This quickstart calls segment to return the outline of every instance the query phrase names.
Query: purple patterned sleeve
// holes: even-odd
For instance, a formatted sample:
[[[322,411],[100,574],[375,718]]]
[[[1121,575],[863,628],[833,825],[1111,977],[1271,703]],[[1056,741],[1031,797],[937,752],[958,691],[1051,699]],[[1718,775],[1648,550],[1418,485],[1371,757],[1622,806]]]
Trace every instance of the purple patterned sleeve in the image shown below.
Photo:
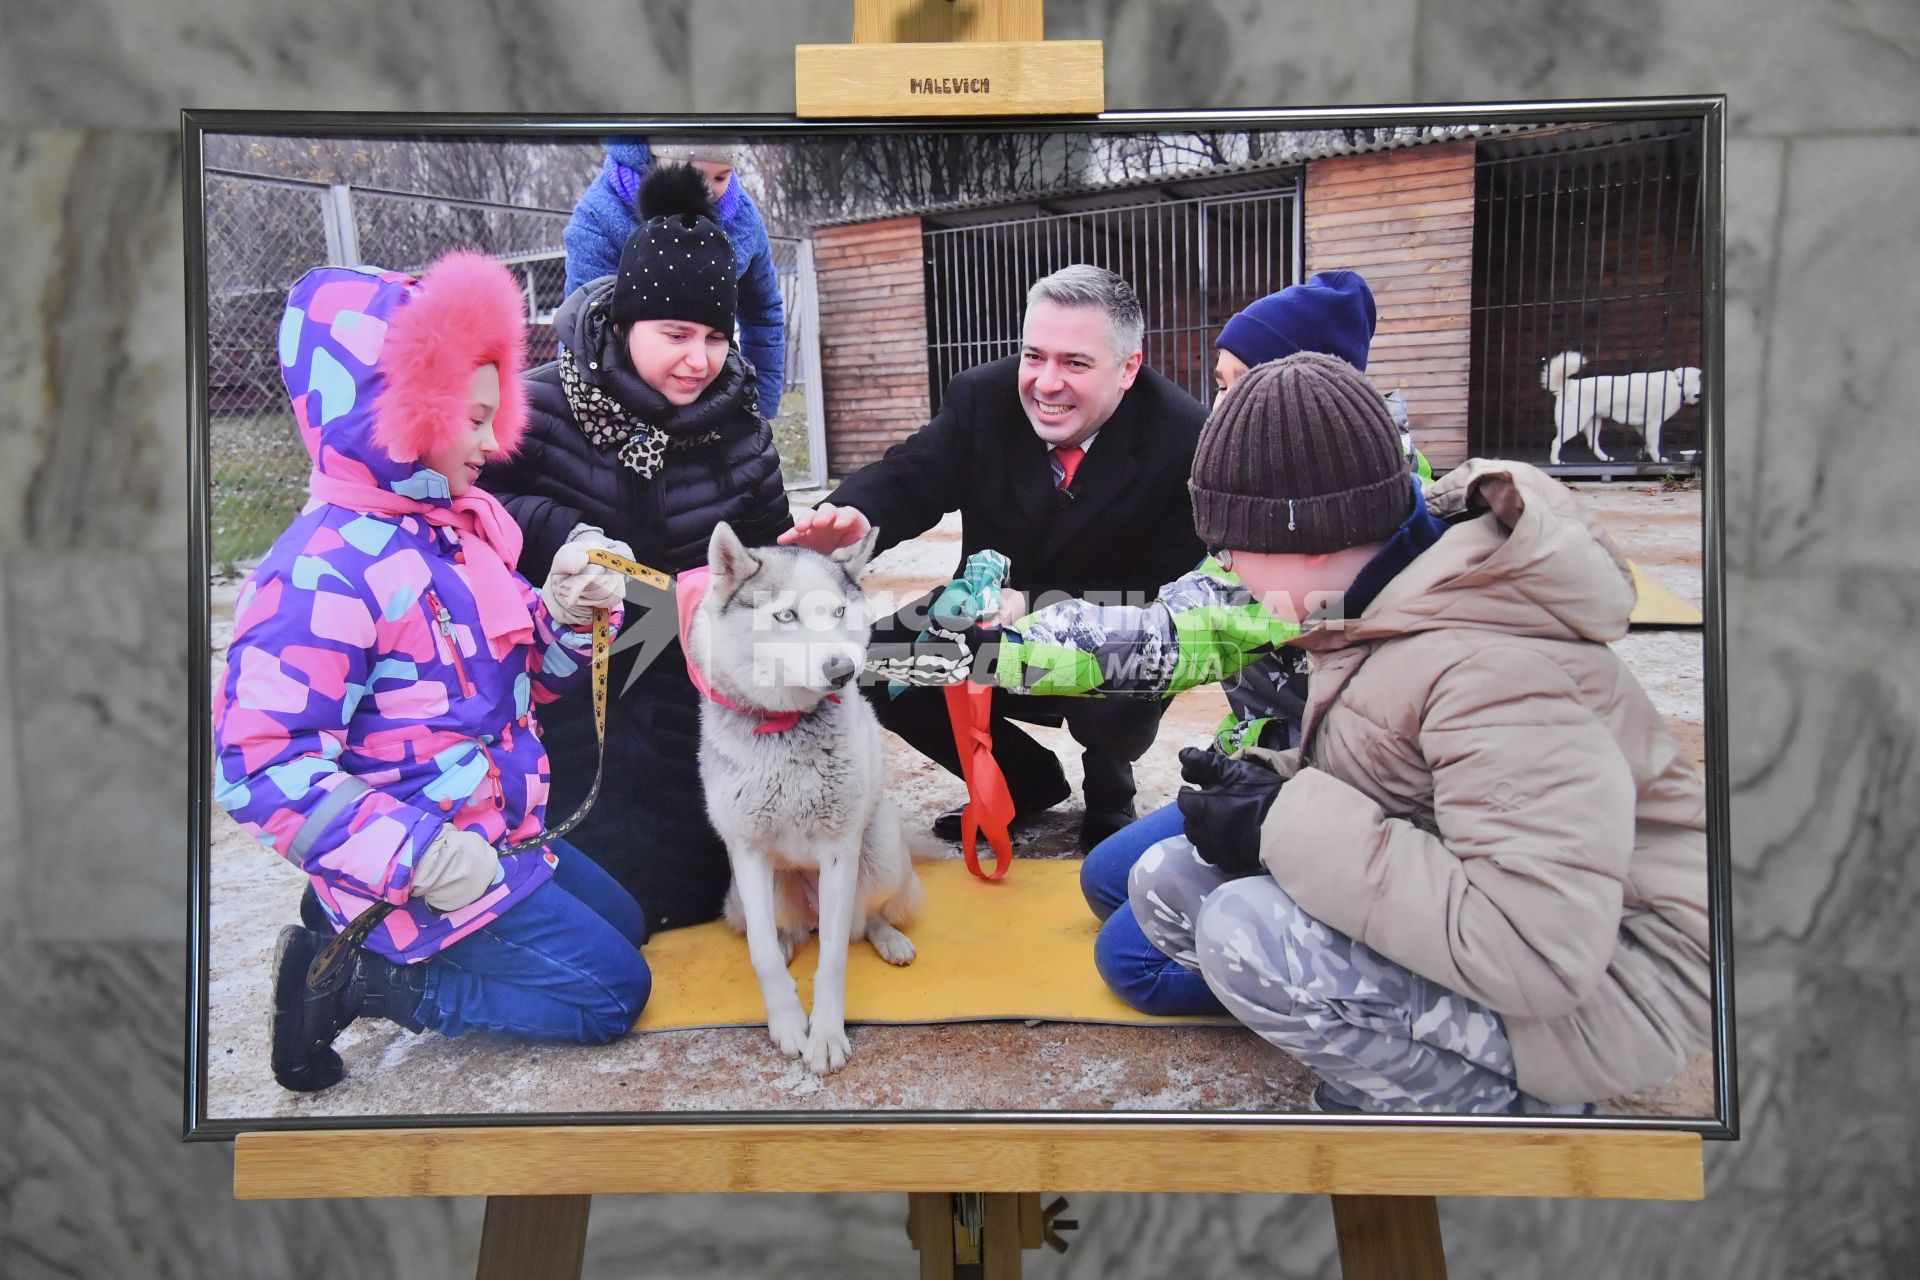
[[[407,804],[342,766],[350,724],[364,700],[394,698],[369,692],[376,684],[397,674],[392,657],[376,662],[376,617],[361,594],[335,569],[315,557],[302,557],[289,573],[274,573],[248,582],[236,607],[235,636],[214,705],[216,800],[252,835],[304,870],[363,896],[406,902],[415,858],[433,839],[446,819]],[[417,683],[404,692],[430,696],[432,687]]]
[[[539,593],[528,585],[529,607],[535,622],[535,643],[528,661],[528,673],[533,685],[532,699],[536,706],[554,701],[586,682],[591,670],[593,629],[590,623],[576,626],[566,624],[553,617]],[[610,612],[610,634],[617,635],[623,623],[623,611],[617,607]]]

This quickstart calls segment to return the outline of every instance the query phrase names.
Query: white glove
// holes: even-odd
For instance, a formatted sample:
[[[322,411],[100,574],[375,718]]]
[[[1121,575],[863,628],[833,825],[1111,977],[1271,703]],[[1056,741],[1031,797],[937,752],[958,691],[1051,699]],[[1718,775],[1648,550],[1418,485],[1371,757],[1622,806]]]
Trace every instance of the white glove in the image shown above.
[[[627,559],[632,559],[632,548],[627,544],[607,537],[599,527],[579,523],[575,526],[566,543],[556,555],[541,594],[549,611],[556,619],[569,626],[582,626],[592,621],[593,609],[612,609],[624,598],[625,578],[615,570],[589,562],[585,553],[590,549],[603,549]]]
[[[449,823],[442,828],[428,848],[416,859],[411,896],[422,898],[436,911],[451,912],[471,904],[485,894],[499,874],[500,864],[497,851],[485,838],[476,833],[459,830]]]
[[[906,647],[870,651],[865,668],[879,680],[915,687],[937,687],[959,684],[968,680],[978,656],[966,635],[931,626]]]

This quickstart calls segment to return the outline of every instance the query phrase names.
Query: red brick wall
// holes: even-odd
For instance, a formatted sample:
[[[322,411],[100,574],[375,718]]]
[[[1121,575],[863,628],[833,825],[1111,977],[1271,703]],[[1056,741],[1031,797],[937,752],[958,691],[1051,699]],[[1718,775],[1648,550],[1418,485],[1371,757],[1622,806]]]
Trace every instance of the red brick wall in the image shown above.
[[[1306,272],[1351,268],[1366,277],[1378,305],[1378,323],[1369,358],[1368,376],[1383,392],[1399,388],[1406,400],[1416,443],[1437,469],[1457,465],[1467,457],[1473,234],[1475,199],[1474,147],[1471,140],[1319,161],[1308,165],[1304,208]]]
[[[829,475],[843,477],[879,457],[885,448],[915,431],[930,418],[923,255],[920,219],[909,217],[819,231],[813,241],[820,310],[821,358]]]

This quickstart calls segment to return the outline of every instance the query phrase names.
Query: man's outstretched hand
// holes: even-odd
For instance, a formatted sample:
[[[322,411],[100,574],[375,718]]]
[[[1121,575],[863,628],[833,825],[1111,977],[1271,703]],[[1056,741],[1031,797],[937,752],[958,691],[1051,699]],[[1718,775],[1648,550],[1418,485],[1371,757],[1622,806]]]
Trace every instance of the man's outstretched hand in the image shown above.
[[[793,528],[781,534],[777,540],[779,544],[805,547],[825,554],[860,541],[872,526],[865,515],[855,508],[822,503],[817,507],[795,513]]]

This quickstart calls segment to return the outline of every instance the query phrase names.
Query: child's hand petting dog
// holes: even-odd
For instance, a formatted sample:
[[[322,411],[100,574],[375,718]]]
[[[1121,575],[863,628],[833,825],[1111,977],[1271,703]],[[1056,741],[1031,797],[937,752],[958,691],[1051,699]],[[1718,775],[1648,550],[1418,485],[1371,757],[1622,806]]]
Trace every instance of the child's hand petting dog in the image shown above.
[[[1231,757],[1215,749],[1187,748],[1179,752],[1183,778],[1199,789],[1182,789],[1177,800],[1186,837],[1200,858],[1230,875],[1251,875],[1263,870],[1260,858],[1261,826],[1285,780],[1272,767],[1257,759]]]

